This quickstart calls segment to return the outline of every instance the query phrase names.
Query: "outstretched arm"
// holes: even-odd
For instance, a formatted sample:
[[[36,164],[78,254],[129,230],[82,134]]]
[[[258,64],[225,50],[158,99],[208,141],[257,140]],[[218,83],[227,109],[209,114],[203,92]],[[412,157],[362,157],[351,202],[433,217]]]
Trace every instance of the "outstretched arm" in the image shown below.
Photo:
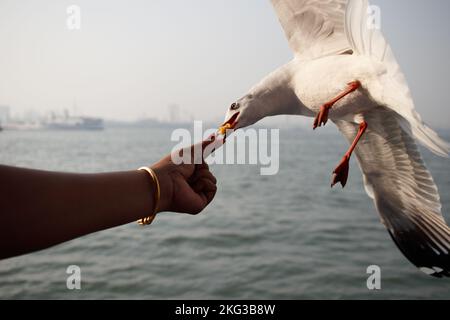
[[[0,259],[7,258],[46,248],[84,235],[129,223],[150,215],[155,207],[154,193],[157,189],[147,172],[137,170],[126,172],[95,174],[74,174],[50,172],[0,166]],[[216,192],[216,180],[206,164],[196,165],[174,165],[169,156],[152,166],[161,184],[161,196],[158,212],[170,211],[193,214],[201,212],[212,200]]]

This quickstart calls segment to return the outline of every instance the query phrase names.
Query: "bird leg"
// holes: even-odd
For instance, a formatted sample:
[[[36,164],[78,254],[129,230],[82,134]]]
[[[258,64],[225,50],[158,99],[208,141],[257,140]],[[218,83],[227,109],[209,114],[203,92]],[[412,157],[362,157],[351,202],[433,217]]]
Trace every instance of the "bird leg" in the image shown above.
[[[349,167],[349,161],[358,143],[368,128],[368,125],[364,120],[360,125],[358,133],[349,149],[345,155],[341,162],[338,166],[333,172],[332,184],[331,187],[333,187],[340,182],[343,188],[345,187],[348,179]]]
[[[350,82],[345,90],[335,98],[321,106],[320,112],[319,113],[315,119],[313,127],[314,130],[323,125],[325,125],[328,121],[328,115],[331,108],[339,101],[351,93],[355,91],[359,88],[361,87],[361,83],[358,81],[353,81],[355,82]]]

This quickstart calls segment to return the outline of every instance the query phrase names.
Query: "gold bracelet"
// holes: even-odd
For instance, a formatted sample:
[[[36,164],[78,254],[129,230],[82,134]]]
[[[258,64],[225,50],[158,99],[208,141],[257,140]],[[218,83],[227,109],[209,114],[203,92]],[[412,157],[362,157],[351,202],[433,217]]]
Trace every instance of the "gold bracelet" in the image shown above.
[[[158,179],[156,174],[151,168],[147,167],[142,167],[137,170],[144,171],[145,171],[149,174],[153,181],[156,187],[155,199],[154,200],[155,202],[153,214],[145,218],[138,220],[138,224],[142,226],[144,226],[151,225],[155,218],[159,208],[160,196],[161,193],[159,179]]]

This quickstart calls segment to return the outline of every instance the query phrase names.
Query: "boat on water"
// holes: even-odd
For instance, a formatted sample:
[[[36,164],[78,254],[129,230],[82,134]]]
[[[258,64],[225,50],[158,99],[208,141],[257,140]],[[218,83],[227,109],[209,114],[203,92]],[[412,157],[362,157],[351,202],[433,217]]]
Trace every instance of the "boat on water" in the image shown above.
[[[47,130],[84,130],[89,131],[104,130],[104,124],[103,119],[99,118],[83,117],[71,117],[57,118],[55,117],[51,119],[43,122],[39,122],[13,121],[0,126],[0,131],[4,130],[13,131],[24,131]]]
[[[67,116],[62,118],[54,118],[50,120],[44,124],[44,129],[55,130],[104,130],[104,123],[103,119],[99,118],[89,117],[81,117]]]
[[[9,119],[8,121],[0,123],[0,130],[24,131],[45,130],[73,130],[96,131],[104,129],[104,120],[101,118],[85,116],[78,116],[70,114],[68,110],[64,110],[63,114],[59,114],[52,112],[44,119],[36,117],[32,119]]]

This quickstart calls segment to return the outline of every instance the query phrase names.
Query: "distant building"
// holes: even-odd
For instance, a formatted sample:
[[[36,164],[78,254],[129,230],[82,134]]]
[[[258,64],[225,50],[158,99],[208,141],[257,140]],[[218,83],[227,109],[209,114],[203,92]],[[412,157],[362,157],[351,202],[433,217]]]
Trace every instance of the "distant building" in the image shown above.
[[[0,124],[4,124],[9,122],[10,120],[10,106],[0,105]]]
[[[178,105],[174,104],[168,106],[169,118],[169,122],[172,123],[176,123],[180,121],[180,108]]]

